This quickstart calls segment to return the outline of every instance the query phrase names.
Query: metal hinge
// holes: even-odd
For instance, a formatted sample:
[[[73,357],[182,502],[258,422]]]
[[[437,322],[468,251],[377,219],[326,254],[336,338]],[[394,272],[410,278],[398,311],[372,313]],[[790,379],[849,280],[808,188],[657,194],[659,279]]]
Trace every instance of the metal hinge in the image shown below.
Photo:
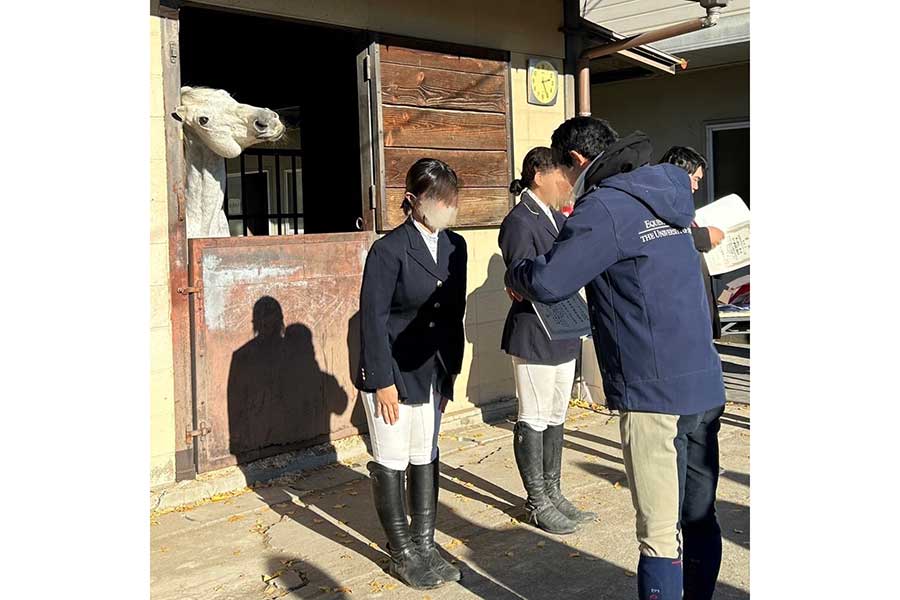
[[[177,292],[182,295],[187,295],[201,292],[203,288],[196,286],[187,286],[185,287],[181,287],[177,288]]]
[[[363,63],[364,81],[369,81],[371,78],[370,57],[371,56],[367,54],[363,59]]]
[[[205,436],[211,432],[211,428],[201,421],[199,425],[199,429],[188,430],[186,431],[185,440],[189,445],[194,437],[201,437]]]
[[[369,185],[369,191],[370,209],[376,209],[376,189],[374,184]]]
[[[175,42],[169,42],[169,59],[171,64],[176,64],[178,56],[177,51],[177,47]]]

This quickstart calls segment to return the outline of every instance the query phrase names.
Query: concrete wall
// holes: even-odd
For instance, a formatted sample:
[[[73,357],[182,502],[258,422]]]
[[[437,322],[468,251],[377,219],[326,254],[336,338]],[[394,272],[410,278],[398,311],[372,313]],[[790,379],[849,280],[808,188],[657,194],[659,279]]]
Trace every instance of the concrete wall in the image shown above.
[[[705,124],[712,121],[747,119],[750,114],[750,64],[733,66],[695,71],[689,69],[674,76],[658,77],[591,86],[591,104],[593,116],[607,119],[622,136],[638,128],[650,136],[654,148],[653,161],[657,160],[672,145],[689,145],[702,153],[707,154]],[[706,187],[702,184],[695,196],[699,203],[705,203]]]
[[[448,3],[409,1],[341,0],[298,3],[286,0],[202,0],[207,4],[414,37],[501,49],[511,51],[511,89],[513,133],[513,155],[518,173],[526,151],[537,145],[549,145],[551,132],[563,121],[572,79],[560,75],[558,103],[550,108],[528,105],[526,82],[527,59],[531,56],[550,58],[561,72],[565,37],[557,30],[563,21],[562,2],[503,0],[492,2],[470,0]],[[153,106],[151,117],[152,224],[151,244],[152,266],[151,294],[154,309],[151,318],[151,342],[153,346],[151,416],[151,486],[174,481],[174,431],[171,329],[169,322],[166,199],[159,20],[151,16],[151,90]],[[467,328],[463,371],[456,383],[456,399],[448,410],[456,412],[515,395],[510,359],[500,350],[500,337],[509,302],[503,287],[504,266],[497,244],[498,227],[462,231],[469,248]]]
[[[151,302],[150,331],[151,354],[150,375],[151,386],[150,409],[151,444],[150,485],[154,486],[173,482],[175,477],[174,377],[172,351],[172,332],[170,316],[168,222],[163,93],[162,75],[161,32],[159,17],[150,16],[150,101],[151,105],[150,124],[151,187],[150,192],[150,298]]]

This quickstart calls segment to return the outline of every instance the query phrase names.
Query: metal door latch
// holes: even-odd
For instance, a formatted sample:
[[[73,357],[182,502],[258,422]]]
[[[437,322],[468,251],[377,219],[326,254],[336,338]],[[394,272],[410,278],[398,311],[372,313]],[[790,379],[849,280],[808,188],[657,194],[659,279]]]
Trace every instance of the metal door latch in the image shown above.
[[[188,430],[186,431],[185,440],[188,445],[192,442],[192,438],[205,436],[211,432],[211,428],[204,423],[206,422],[201,422],[199,425],[199,429]]]
[[[181,287],[177,288],[177,292],[182,295],[187,295],[201,292],[201,288],[196,286],[188,286],[186,287]]]

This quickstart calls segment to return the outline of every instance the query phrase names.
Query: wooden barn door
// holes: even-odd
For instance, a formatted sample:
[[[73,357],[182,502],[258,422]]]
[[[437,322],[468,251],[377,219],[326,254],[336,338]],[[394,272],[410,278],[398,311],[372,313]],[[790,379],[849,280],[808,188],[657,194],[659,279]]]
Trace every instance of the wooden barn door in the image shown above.
[[[388,231],[405,220],[401,208],[407,170],[420,157],[440,158],[454,168],[460,179],[460,208],[456,227],[498,226],[511,207],[512,198],[507,189],[512,174],[510,164],[511,139],[508,60],[494,60],[456,54],[421,50],[374,42],[360,58],[360,77],[366,81],[360,95],[361,128],[369,131],[362,137],[364,170],[372,175],[363,181],[376,230]]]

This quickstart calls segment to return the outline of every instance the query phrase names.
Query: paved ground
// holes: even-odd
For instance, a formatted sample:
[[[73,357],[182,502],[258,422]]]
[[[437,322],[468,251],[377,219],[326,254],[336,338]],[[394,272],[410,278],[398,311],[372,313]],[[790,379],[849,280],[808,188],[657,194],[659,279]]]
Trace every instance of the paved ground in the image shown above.
[[[153,600],[267,600],[273,598],[347,598],[424,599],[477,598],[534,600],[572,598],[621,600],[635,597],[637,549],[633,531],[633,511],[622,464],[617,416],[574,407],[567,422],[563,485],[568,496],[580,507],[598,512],[600,518],[572,536],[551,536],[518,521],[524,499],[512,452],[512,424],[479,425],[442,436],[442,477],[437,540],[463,571],[463,581],[424,593],[405,588],[384,572],[383,536],[373,512],[364,456],[353,462],[331,466],[193,509],[151,517],[151,591]],[[728,404],[720,438],[724,472],[719,489],[718,509],[724,537],[724,556],[717,597],[722,600],[749,599],[749,435],[749,404]],[[729,390],[729,398],[743,399],[742,390]]]

